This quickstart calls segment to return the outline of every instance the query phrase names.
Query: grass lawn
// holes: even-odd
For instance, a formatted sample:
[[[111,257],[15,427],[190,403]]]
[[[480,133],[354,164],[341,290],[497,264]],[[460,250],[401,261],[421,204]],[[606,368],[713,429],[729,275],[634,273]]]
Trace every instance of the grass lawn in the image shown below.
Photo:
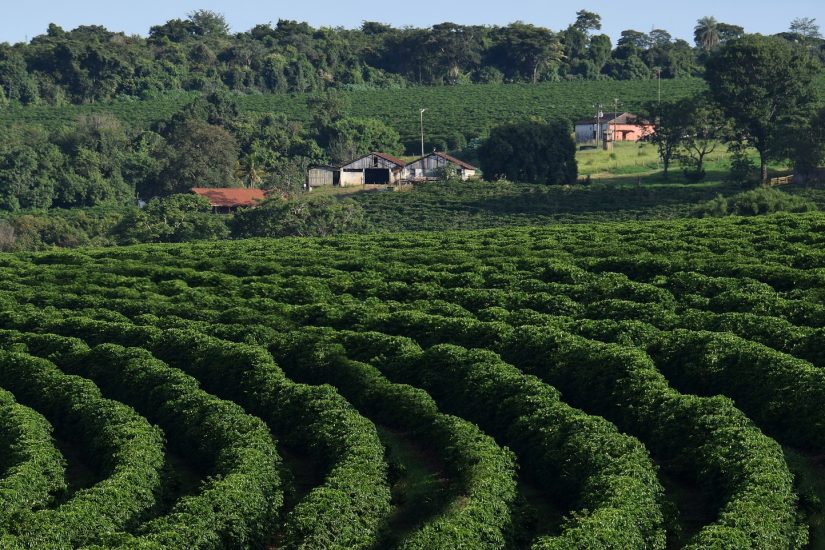
[[[592,181],[613,182],[635,182],[639,176],[643,177],[642,183],[651,183],[650,175],[661,181],[663,167],[659,159],[656,146],[648,143],[639,143],[626,142],[615,144],[613,151],[605,151],[601,149],[579,149],[576,154],[580,177],[590,176]],[[705,158],[706,181],[721,181],[729,170],[730,152],[725,144],[719,144],[715,150]],[[676,182],[683,181],[683,177],[679,161],[675,159],[670,164],[670,179]],[[788,165],[781,163],[770,163],[771,176],[788,174]],[[750,150],[750,157],[758,167],[759,159],[756,150]]]

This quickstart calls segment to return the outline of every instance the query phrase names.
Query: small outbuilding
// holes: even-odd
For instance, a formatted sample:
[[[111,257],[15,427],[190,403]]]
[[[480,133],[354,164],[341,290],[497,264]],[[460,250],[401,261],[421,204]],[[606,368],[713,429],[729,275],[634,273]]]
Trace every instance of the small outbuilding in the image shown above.
[[[338,185],[342,186],[372,184],[394,184],[400,182],[403,176],[406,163],[402,160],[388,154],[376,152],[372,152],[339,166],[339,180]]]
[[[340,169],[337,167],[329,165],[312,165],[307,169],[306,185],[309,189],[324,186],[338,186],[340,181]]]
[[[478,172],[477,168],[461,160],[442,152],[433,151],[433,152],[411,162],[406,165],[406,175],[405,179],[412,181],[424,181],[437,179],[443,176],[443,172],[451,168],[455,170],[462,181],[465,181],[476,176]]]
[[[630,113],[624,112],[615,116],[602,116],[597,119],[596,117],[580,120],[575,123],[575,129],[576,143],[581,144],[620,141],[627,141],[634,142],[639,141],[642,137],[653,133],[655,128],[653,124]]]
[[[226,214],[234,212],[239,208],[253,207],[267,198],[266,192],[260,189],[238,188],[207,188],[195,187],[190,190],[197,195],[202,196],[208,199],[212,208],[213,213],[221,213]]]

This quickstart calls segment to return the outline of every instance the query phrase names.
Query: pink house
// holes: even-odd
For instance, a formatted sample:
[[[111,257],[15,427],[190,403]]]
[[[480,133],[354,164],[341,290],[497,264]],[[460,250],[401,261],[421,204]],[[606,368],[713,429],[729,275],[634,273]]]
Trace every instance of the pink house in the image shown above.
[[[654,133],[654,125],[642,119],[631,113],[623,112],[617,116],[607,115],[597,119],[595,117],[575,122],[576,143],[580,144],[601,142],[606,135],[607,141],[629,141],[634,142],[639,140],[645,135]]]

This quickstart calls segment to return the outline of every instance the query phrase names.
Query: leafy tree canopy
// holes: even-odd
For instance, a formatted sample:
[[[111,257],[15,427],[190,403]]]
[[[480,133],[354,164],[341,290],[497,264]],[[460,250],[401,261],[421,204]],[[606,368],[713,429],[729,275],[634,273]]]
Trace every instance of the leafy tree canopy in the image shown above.
[[[569,122],[556,120],[548,123],[536,121],[528,121],[503,125],[492,129],[489,137],[480,150],[481,167],[486,179],[492,180],[504,178],[517,182],[556,184],[574,183],[577,178],[576,148]]]

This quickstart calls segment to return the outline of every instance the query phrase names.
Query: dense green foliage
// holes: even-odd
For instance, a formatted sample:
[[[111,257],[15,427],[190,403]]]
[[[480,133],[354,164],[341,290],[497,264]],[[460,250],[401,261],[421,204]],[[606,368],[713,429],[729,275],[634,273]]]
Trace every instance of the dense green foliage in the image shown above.
[[[695,214],[700,217],[725,216],[730,215],[747,216],[760,215],[781,212],[806,212],[816,210],[818,205],[813,201],[801,195],[788,194],[776,189],[762,187],[758,189],[735,194],[726,197],[721,195],[696,207]]]
[[[52,428],[45,418],[31,409],[16,403],[11,393],[0,388],[0,472],[4,473],[0,481],[0,524],[4,530],[9,528],[9,522],[16,513],[32,508],[45,506],[49,504],[53,496],[65,490],[66,486],[63,476],[64,472],[64,463],[61,455],[52,442]]]
[[[454,502],[418,530],[402,538],[399,547],[407,549],[420,548],[504,545],[510,533],[508,508],[513,506],[516,495],[514,458],[511,452],[498,446],[475,425],[458,417],[441,413],[435,401],[425,392],[412,386],[390,382],[373,366],[346,358],[346,350],[335,343],[335,334],[319,339],[317,333],[305,335],[290,333],[272,344],[269,349],[282,363],[292,365],[289,374],[318,383],[332,383],[361,410],[395,428],[408,431],[427,443],[427,447],[443,452],[445,465],[451,477],[457,481],[450,493],[464,495],[462,502]],[[389,532],[386,536],[389,541],[398,538],[400,534]]]
[[[780,443],[802,457],[825,450],[823,395],[825,309],[822,305],[824,215],[805,213],[742,218],[570,225],[479,231],[164,245],[0,255],[0,342],[4,389],[51,421],[58,436],[76,425],[50,405],[71,402],[43,385],[48,378],[89,388],[71,395],[91,409],[108,404],[94,388],[137,409],[162,428],[175,455],[202,464],[205,482],[196,494],[176,494],[166,506],[151,506],[117,526],[84,533],[83,542],[107,546],[158,542],[167,546],[223,547],[258,539],[288,547],[573,547],[804,547],[807,537],[801,518],[822,508],[806,494],[802,507]],[[423,516],[404,506],[404,485],[389,481],[405,474],[387,455],[381,434],[390,429],[418,452],[410,455],[444,479]],[[8,545],[51,522],[85,492],[79,489],[62,504],[60,486],[49,487],[45,510],[22,509],[1,536]],[[103,461],[119,456],[103,441],[88,441]],[[155,501],[168,492],[168,476],[156,470]],[[131,467],[144,467],[147,449],[163,450],[139,439],[141,449]],[[221,503],[200,518],[195,502]],[[165,538],[177,521],[189,528],[177,538]],[[525,485],[539,487],[541,496],[521,497]],[[272,435],[287,458],[282,463],[273,450]],[[49,447],[31,442],[27,456]],[[11,433],[20,423],[10,422],[0,433]],[[124,420],[137,417],[124,406]],[[102,432],[89,421],[89,435]],[[277,487],[286,487],[283,505]]]
[[[645,103],[656,99],[657,84],[654,80],[614,82],[602,81],[541,83],[537,85],[519,84],[502,85],[488,84],[442,87],[414,87],[396,90],[341,90],[336,93],[348,102],[351,116],[361,118],[376,117],[400,133],[402,142],[410,152],[418,151],[419,126],[418,109],[425,105],[425,148],[454,149],[458,134],[469,140],[483,134],[494,125],[535,116],[547,119],[561,116],[572,120],[593,115],[593,104],[615,96],[622,97],[623,109],[639,112]],[[147,128],[170,117],[201,94],[193,93],[168,94],[138,101],[121,99],[88,105],[36,106],[11,106],[0,110],[0,122],[8,126],[17,124],[42,126],[52,131],[62,126],[74,124],[80,117],[91,114],[108,113],[134,128]],[[310,104],[317,94],[234,95],[242,113],[282,113],[289,119],[307,124],[312,121],[313,111]],[[663,98],[682,98],[691,96],[705,89],[704,80],[697,78],[661,81]]]
[[[741,133],[740,138],[759,151],[761,164],[761,182],[766,183],[768,178],[767,163],[769,159],[779,157],[783,147],[777,134],[785,127],[794,125],[800,120],[806,121],[812,116],[817,99],[812,80],[822,69],[805,46],[790,43],[782,38],[748,35],[732,41],[720,48],[709,58],[705,75],[711,95],[728,117],[732,119]]]
[[[64,374],[53,363],[18,352],[0,351],[0,370],[5,388],[13,393],[17,399],[41,412],[68,439],[72,439],[85,446],[88,457],[102,479],[98,483],[76,492],[65,502],[51,509],[30,508],[17,515],[6,533],[13,534],[23,547],[79,547],[94,542],[99,534],[133,527],[154,504],[161,484],[161,472],[164,462],[162,433],[130,408],[117,402],[104,399],[95,385],[88,380]]]
[[[811,210],[811,202],[820,208],[825,207],[825,198],[820,190],[788,186],[786,191],[769,190],[740,195],[738,186],[725,185],[645,184],[641,186],[630,184],[597,184],[566,187],[519,184],[503,182],[469,184],[463,183],[437,183],[422,186],[409,193],[374,193],[357,195],[353,198],[361,204],[373,231],[413,230],[436,231],[452,229],[477,229],[559,223],[585,223],[603,221],[621,221],[690,218],[702,203],[701,211],[716,212],[721,202],[735,201],[744,207],[735,211],[726,209],[725,213],[749,215],[773,212],[771,208],[758,208],[761,203],[795,205],[804,211]],[[745,204],[756,204],[756,210],[747,211]],[[703,206],[711,200],[713,208]]]
[[[25,104],[46,103],[91,103],[116,97],[145,98],[169,91],[223,89],[248,93],[317,91],[329,88],[402,88],[409,85],[444,85],[474,83],[536,82],[566,79],[646,79],[658,74],[665,78],[679,78],[696,74],[705,60],[705,44],[697,37],[695,48],[660,28],[648,33],[625,29],[614,47],[609,36],[600,33],[601,17],[581,9],[575,22],[559,32],[516,21],[506,26],[459,25],[445,21],[429,28],[397,27],[366,20],[359,29],[315,28],[306,23],[281,19],[275,24],[260,24],[247,31],[231,34],[221,14],[199,9],[184,19],[175,19],[150,27],[148,38],[111,31],[99,25],[84,25],[68,32],[55,24],[26,44],[2,44],[0,51],[0,100]],[[743,34],[744,29],[727,24],[726,40]],[[812,38],[811,49],[821,48],[824,42]],[[783,38],[795,41],[796,35],[790,34]]]
[[[262,543],[269,534],[283,500],[277,468],[278,456],[266,426],[258,419],[247,415],[234,403],[221,401],[199,389],[195,380],[153,358],[147,351],[108,345],[91,350],[80,341],[60,337],[3,333],[1,339],[26,346],[31,353],[50,357],[66,371],[89,378],[108,395],[138,408],[152,421],[162,426],[174,451],[191,462],[197,470],[209,472],[212,477],[197,495],[182,498],[168,514],[141,526],[138,541],[120,534],[107,539],[107,546],[128,546],[138,543],[167,548],[188,548],[194,545],[205,548],[236,547]]]
[[[288,202],[275,199],[264,212],[248,211],[232,216],[217,216],[207,213],[205,204],[192,195],[176,195],[151,201],[145,209],[72,209],[0,215],[0,250],[40,250],[54,247],[101,246],[147,242],[181,242],[249,236],[329,235],[345,232],[384,232],[402,230],[426,230],[477,229],[547,224],[684,218],[693,216],[752,215],[783,211],[807,211],[825,208],[825,195],[820,188],[792,186],[741,193],[738,184],[654,184],[655,177],[645,177],[645,184],[595,184],[560,187],[504,182],[471,183],[443,182],[417,186],[409,193],[362,193],[353,195],[351,200],[335,201],[328,197],[304,197]]]
[[[589,115],[593,103],[620,92],[627,108],[639,108],[655,96],[655,84],[648,82],[617,82],[618,90],[598,81],[523,85],[484,85],[342,92],[332,96],[302,95],[271,95],[237,96],[216,93],[167,96],[161,99],[62,107],[40,106],[13,107],[0,111],[0,120],[8,127],[0,152],[0,210],[23,210],[100,205],[133,205],[135,196],[145,199],[186,191],[193,186],[258,186],[292,193],[303,185],[306,166],[312,163],[338,161],[375,148],[391,152],[418,151],[418,107],[428,105],[425,147],[442,150],[467,149],[466,156],[477,156],[477,147],[493,126],[534,116],[574,118]],[[702,90],[704,84],[698,79],[665,82],[666,92],[684,98]]]
[[[240,238],[257,237],[311,236],[328,236],[343,233],[357,232],[365,228],[364,213],[360,203],[350,200],[341,201],[328,197],[322,197],[290,202],[282,199],[269,199],[255,208],[242,210],[234,216],[229,225],[233,235]]]
[[[576,160],[576,145],[572,135],[572,129],[566,121],[556,120],[548,123],[533,121],[508,124],[494,127],[478,153],[481,160],[481,168],[487,180],[506,179],[517,182],[548,184],[571,184],[576,182],[578,174]]]

